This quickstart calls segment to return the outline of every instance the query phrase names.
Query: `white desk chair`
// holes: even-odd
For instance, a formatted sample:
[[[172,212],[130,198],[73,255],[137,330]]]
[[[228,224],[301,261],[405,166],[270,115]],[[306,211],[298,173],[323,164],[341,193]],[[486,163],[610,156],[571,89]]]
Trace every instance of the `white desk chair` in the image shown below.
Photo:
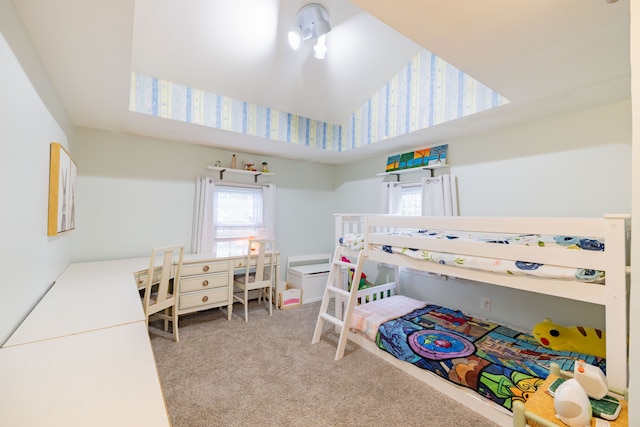
[[[244,313],[245,321],[248,321],[248,292],[252,290],[259,290],[258,302],[261,303],[263,295],[268,304],[270,317],[272,314],[272,298],[273,282],[275,278],[275,240],[262,240],[249,240],[247,260],[245,265],[247,266],[245,272],[234,276],[234,287],[240,290],[241,294],[234,293],[234,301],[240,301],[244,306]],[[251,265],[255,259],[255,268]]]
[[[152,249],[148,274],[143,297],[143,306],[147,328],[149,325],[149,319],[151,316],[158,317],[164,320],[164,330],[168,332],[168,322],[172,321],[172,329],[175,342],[179,342],[178,327],[178,319],[176,305],[176,300],[177,288],[170,293],[170,283],[172,276],[172,268],[174,252],[179,251],[179,256],[177,264],[175,264],[175,273],[173,276],[174,287],[178,287],[184,251],[184,245],[175,245],[173,246],[161,247]],[[156,256],[163,254],[162,263],[158,265],[160,268],[159,277],[159,281],[154,281],[154,273],[156,268]],[[155,274],[157,280],[158,273]]]

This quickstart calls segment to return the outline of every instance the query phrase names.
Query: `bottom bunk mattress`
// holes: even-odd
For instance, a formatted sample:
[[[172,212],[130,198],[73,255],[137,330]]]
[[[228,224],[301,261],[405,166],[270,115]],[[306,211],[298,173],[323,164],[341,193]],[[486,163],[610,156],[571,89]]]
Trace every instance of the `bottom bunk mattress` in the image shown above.
[[[378,347],[397,358],[434,373],[454,383],[473,390],[482,396],[511,411],[515,400],[524,401],[541,386],[549,373],[550,362],[557,362],[562,370],[572,371],[575,360],[581,360],[605,370],[605,359],[581,353],[553,351],[539,345],[531,334],[503,325],[468,315],[460,311],[428,303],[409,303],[407,297],[395,296],[354,308],[356,321],[351,321],[351,329],[372,338],[371,331],[377,329],[374,339]],[[363,317],[371,318],[373,323],[368,323]],[[401,299],[399,306],[396,299]]]

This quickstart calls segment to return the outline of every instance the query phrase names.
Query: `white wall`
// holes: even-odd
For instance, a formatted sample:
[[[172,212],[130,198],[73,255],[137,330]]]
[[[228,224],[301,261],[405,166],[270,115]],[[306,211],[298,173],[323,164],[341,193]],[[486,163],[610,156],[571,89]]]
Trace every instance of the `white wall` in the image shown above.
[[[2,142],[2,154],[0,158],[0,199],[2,203],[2,229],[0,236],[0,269],[2,276],[0,283],[0,314],[0,345],[4,342],[40,299],[69,262],[71,254],[71,240],[69,234],[47,237],[49,160],[50,143],[55,141],[67,146],[67,137],[45,105],[30,80],[39,80],[39,85],[46,85],[42,68],[31,46],[22,43],[26,36],[11,2],[3,0],[0,4],[0,62],[2,69],[0,84],[0,138]],[[14,51],[20,52],[20,58],[29,66],[30,76],[25,72]]]
[[[78,177],[76,218],[77,226],[73,233],[73,262],[147,256],[152,247],[183,242],[190,249],[192,237],[193,209],[196,177],[200,175],[219,176],[216,172],[206,171],[205,167],[219,160],[224,164],[229,164],[233,153],[206,147],[189,146],[174,142],[140,137],[126,136],[95,130],[77,129],[71,150],[78,167]],[[275,176],[259,178],[259,182],[274,182],[276,186],[276,240],[284,261],[288,256],[320,252],[331,252],[333,248],[333,208],[332,167],[330,166],[237,153],[239,161],[245,159],[259,164],[266,160]],[[251,177],[225,174],[223,179],[253,182]]]
[[[524,216],[599,217],[607,213],[631,213],[631,103],[625,101],[457,140],[449,141],[448,161],[451,166],[450,172],[458,177],[460,211],[463,216]],[[412,274],[403,274],[401,282],[404,294],[450,306],[527,329],[547,316],[562,324],[579,324],[604,327],[604,311],[600,306],[574,302],[459,280],[444,280]],[[336,176],[344,181],[336,184],[337,211],[350,213],[379,212],[378,195],[381,178],[374,175],[384,170],[387,155],[357,165],[341,165]],[[492,299],[492,313],[480,311],[480,296]],[[377,267],[368,264],[366,271],[370,279],[379,283]],[[523,310],[522,301],[527,301],[527,309]]]
[[[640,426],[640,370],[634,362],[638,360],[640,353],[640,310],[636,309],[640,306],[640,286],[639,282],[640,274],[640,193],[638,189],[638,183],[640,183],[640,109],[638,105],[640,101],[640,4],[636,1],[630,2],[631,42],[630,52],[632,92],[632,98],[635,102],[632,121],[633,125],[633,144],[632,163],[633,167],[632,180],[633,184],[632,201],[632,236],[631,259],[631,277],[630,316],[629,320],[630,326],[629,360],[631,361],[629,368],[630,372],[629,421],[629,426]]]
[[[585,217],[600,216],[606,213],[630,213],[631,179],[631,128],[630,124],[631,104],[627,101],[560,116],[449,143],[451,172],[458,177],[461,216],[568,216]]]

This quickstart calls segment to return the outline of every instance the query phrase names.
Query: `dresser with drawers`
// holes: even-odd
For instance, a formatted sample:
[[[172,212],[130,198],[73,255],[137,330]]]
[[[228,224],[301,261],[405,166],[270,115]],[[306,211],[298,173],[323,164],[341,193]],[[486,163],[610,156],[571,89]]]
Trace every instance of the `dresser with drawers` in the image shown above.
[[[211,259],[203,261],[183,262],[178,288],[178,315],[218,307],[227,306],[228,310],[227,316],[230,321],[232,310],[233,296],[234,259]]]

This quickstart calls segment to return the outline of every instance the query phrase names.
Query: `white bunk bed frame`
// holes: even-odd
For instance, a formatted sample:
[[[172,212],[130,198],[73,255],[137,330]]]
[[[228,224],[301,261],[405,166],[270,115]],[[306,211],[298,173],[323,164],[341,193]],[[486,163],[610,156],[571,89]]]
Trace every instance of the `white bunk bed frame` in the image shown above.
[[[629,215],[606,215],[602,218],[496,218],[462,217],[406,217],[389,215],[335,214],[336,240],[349,233],[364,234],[363,254],[366,260],[425,271],[438,274],[601,305],[605,307],[607,362],[607,379],[610,389],[626,390],[628,382],[628,276],[629,272],[628,257]],[[511,276],[423,261],[401,255],[394,255],[374,249],[375,245],[387,245],[500,259],[517,260],[577,268],[588,268],[605,271],[605,284],[599,284],[524,276]],[[576,251],[553,248],[541,248],[536,246],[490,245],[480,242],[426,239],[387,235],[389,231],[402,228],[413,229],[450,230],[476,232],[578,236],[604,238],[605,251]],[[513,423],[512,414],[490,403],[473,392],[457,386],[429,372],[397,359],[376,347],[375,343],[353,332],[348,335],[350,340],[424,382],[502,425],[509,426]],[[367,294],[377,293],[381,297],[388,295],[388,288],[395,292],[396,282],[357,292],[360,301]],[[488,407],[493,408],[490,416],[487,412]]]

